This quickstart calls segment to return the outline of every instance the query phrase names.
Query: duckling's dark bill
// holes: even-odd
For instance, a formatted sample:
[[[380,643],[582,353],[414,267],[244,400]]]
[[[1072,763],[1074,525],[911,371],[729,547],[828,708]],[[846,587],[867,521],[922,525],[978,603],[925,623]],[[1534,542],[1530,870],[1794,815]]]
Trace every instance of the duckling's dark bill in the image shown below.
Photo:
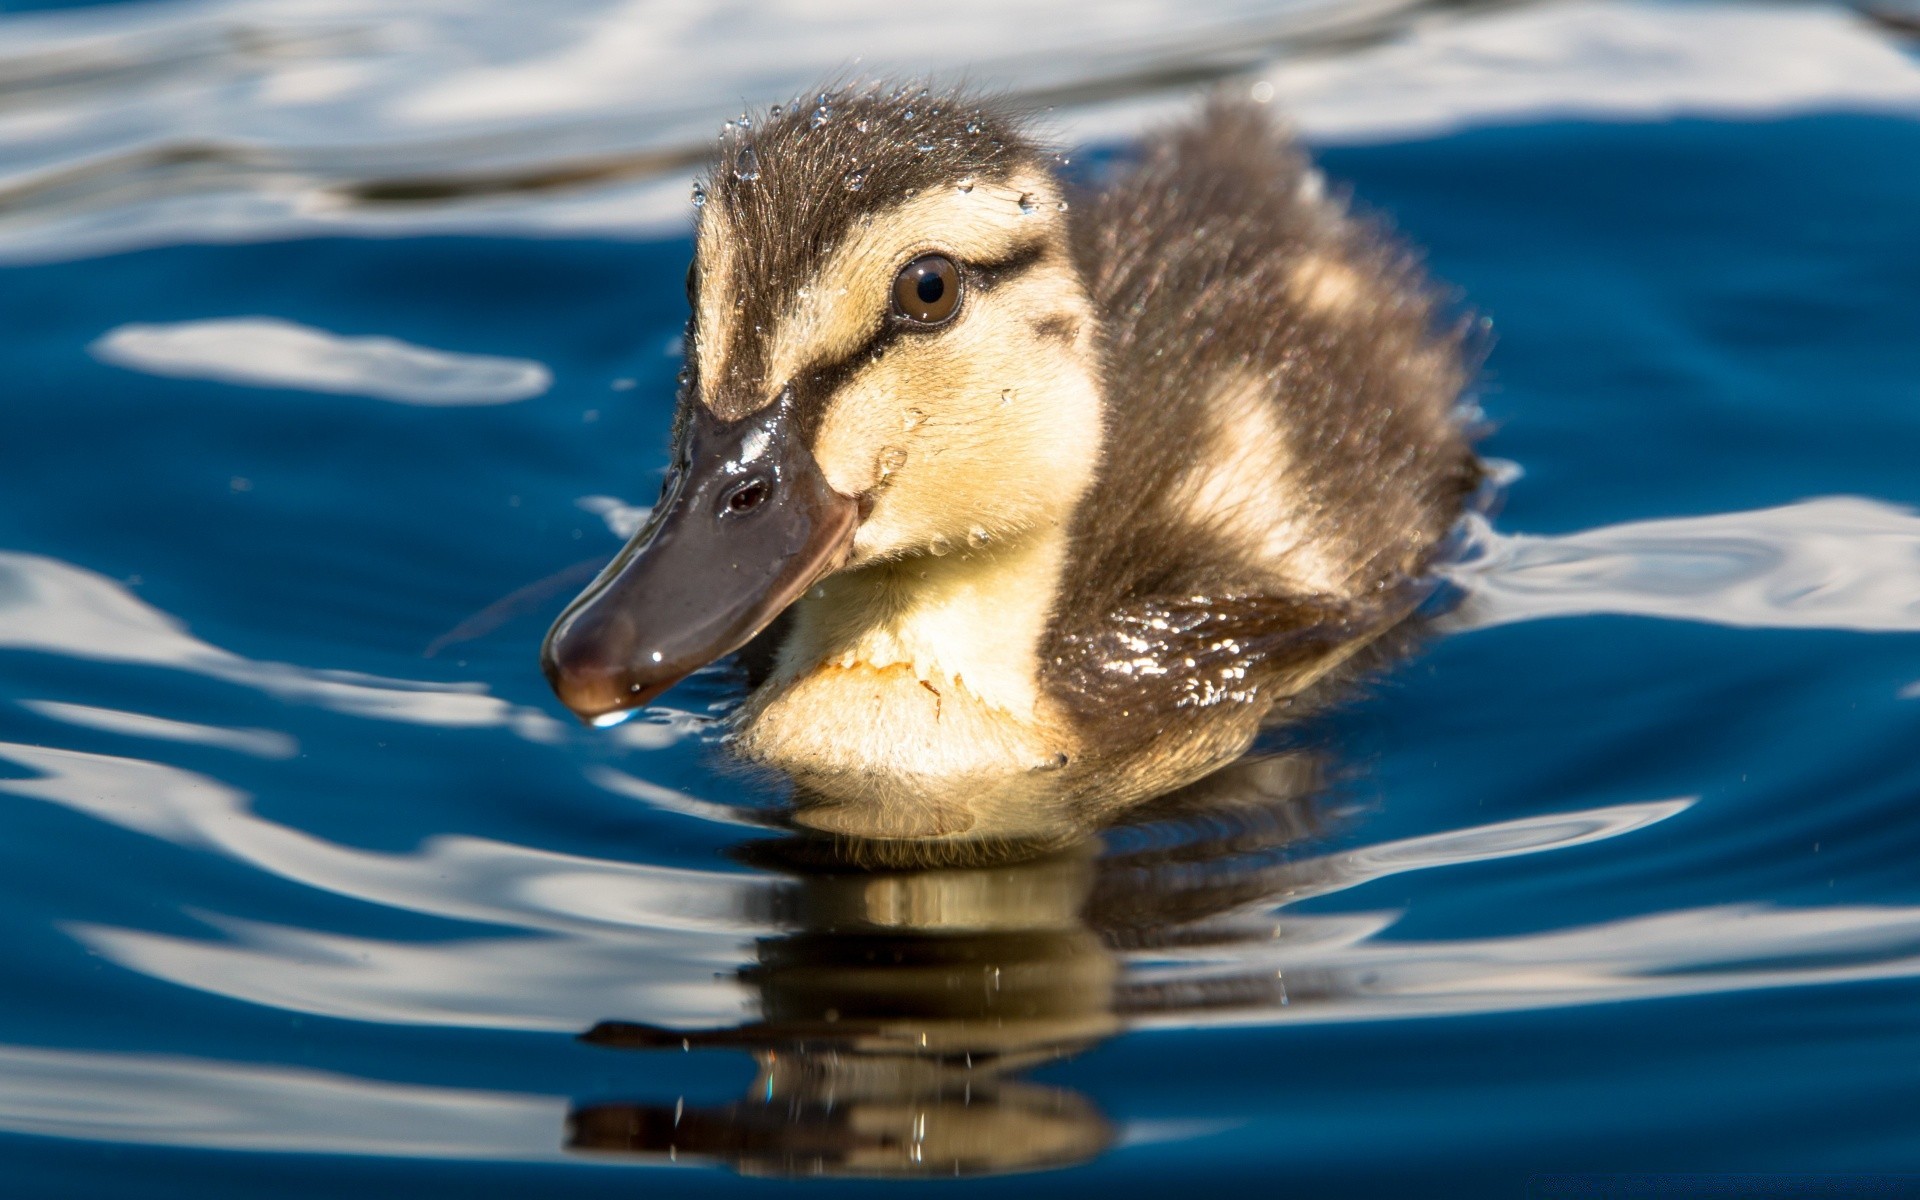
[[[583,720],[594,721],[644,705],[693,671],[745,645],[816,580],[844,563],[857,522],[858,502],[834,491],[779,404],[735,422],[723,422],[696,404],[682,436],[673,473],[648,523],[555,622],[543,646],[543,668],[559,699]]]

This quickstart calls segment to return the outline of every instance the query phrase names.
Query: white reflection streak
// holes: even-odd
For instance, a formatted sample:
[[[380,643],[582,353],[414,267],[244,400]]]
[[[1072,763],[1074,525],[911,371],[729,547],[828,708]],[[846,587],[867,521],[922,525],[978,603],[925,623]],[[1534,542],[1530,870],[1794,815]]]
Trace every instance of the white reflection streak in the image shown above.
[[[536,931],[544,936],[399,943],[201,914],[226,940],[208,941],[93,925],[69,930],[112,962],[182,986],[276,1008],[371,1022],[551,1031],[574,1031],[612,1013],[665,1025],[727,1025],[748,1016],[753,1003],[732,972],[750,956],[749,937],[779,932],[768,916],[777,884],[771,880],[583,859],[472,839],[438,838],[413,855],[383,855],[336,846],[247,813],[240,794],[202,776],[157,764],[0,743],[0,754],[44,773],[40,779],[0,782],[0,790],[51,801],[173,841],[216,848],[274,875],[382,905]],[[1920,975],[1920,907],[1775,910],[1752,906],[1698,909],[1502,939],[1395,943],[1381,939],[1391,914],[1295,915],[1276,908],[1229,919],[1237,926],[1269,926],[1258,939],[1146,953],[1128,969],[1125,985],[1174,989],[1220,979],[1292,980],[1298,1002],[1135,1016],[1138,1026],[1410,1018]],[[1543,852],[1616,838],[1687,810],[1690,798],[1529,818],[1381,844],[1294,865],[1288,902],[1352,888],[1390,874]]]
[[[546,1161],[566,1158],[558,1144],[569,1106],[565,1097],[466,1090],[376,1081],[320,1071],[176,1057],[0,1046],[0,1131],[88,1141],[230,1150],[496,1161]]]
[[[551,718],[486,694],[484,685],[427,683],[340,671],[321,671],[245,658],[191,636],[181,621],[141,601],[122,585],[95,573],[50,558],[0,550],[0,648],[37,651],[99,661],[155,666],[187,671],[262,690],[283,700],[313,704],[352,715],[441,727],[510,727],[534,740],[551,740],[561,726]]]
[[[1757,905],[1717,906],[1628,918],[1580,928],[1489,939],[1396,942],[1380,937],[1395,921],[1394,914],[1303,915],[1285,911],[1300,899],[1349,889],[1401,871],[1482,861],[1581,845],[1635,831],[1683,812],[1695,802],[1690,798],[1523,819],[1399,841],[1300,863],[1295,869],[1307,885],[1288,889],[1288,902],[1231,919],[1238,938],[1229,944],[1141,951],[1126,973],[1126,986],[1197,996],[1231,981],[1261,984],[1251,1002],[1219,1009],[1172,1007],[1133,1018],[1137,1028],[1401,1019],[1513,1011],[1757,989],[1920,977],[1920,906],[1864,906],[1788,909]]]
[[[530,931],[546,936],[401,945],[207,916],[236,940],[221,944],[80,925],[69,931],[117,963],[189,987],[295,1010],[371,1021],[573,1031],[613,1013],[652,1013],[673,1021],[721,1023],[741,1018],[746,1002],[732,974],[771,904],[772,880],[577,857],[464,836],[433,838],[414,854],[384,854],[342,846],[262,818],[248,810],[245,794],[193,771],[132,759],[0,742],[0,757],[39,772],[39,778],[0,781],[0,791],[43,800],[171,842],[217,851],[281,879],[394,909]]]
[[[702,800],[609,767],[595,765],[587,768],[585,774],[590,782],[607,791],[639,801],[657,809],[678,813],[711,823],[763,829],[767,822],[757,819],[755,810]],[[641,725],[640,730],[671,729],[670,725]],[[657,744],[650,739],[642,742],[628,743],[651,749]]]
[[[1753,905],[1730,905],[1678,911],[1566,930],[1493,939],[1416,942],[1367,941],[1342,945],[1340,939],[1304,939],[1312,953],[1297,953],[1288,942],[1276,941],[1267,953],[1237,952],[1230,960],[1129,972],[1129,979],[1165,987],[1253,977],[1291,987],[1291,1003],[1264,1002],[1210,1011],[1178,1010],[1139,1017],[1132,1023],[1143,1028],[1338,1022],[1511,1012],[1619,1001],[1682,997],[1761,989],[1920,978],[1920,906],[1861,906],[1785,909]],[[1286,916],[1287,924],[1314,923],[1319,917]]]
[[[0,791],[43,800],[177,844],[214,850],[282,879],[392,908],[456,919],[553,932],[663,933],[748,933],[774,884],[763,876],[720,873],[581,857],[477,838],[453,836],[432,837],[414,854],[386,854],[343,846],[263,818],[249,810],[246,794],[201,774],[144,760],[0,742],[0,757],[39,772],[38,778],[0,780]]]
[[[1825,497],[1771,509],[1618,524],[1554,537],[1498,534],[1481,523],[1476,532],[1477,558],[1445,569],[1445,575],[1467,593],[1462,603],[1436,623],[1442,630],[1462,631],[1533,619],[1602,614],[1633,615],[1747,627],[1920,632],[1920,516],[1905,508],[1865,498]]]
[[[1267,75],[1273,101],[1317,141],[1382,142],[1428,138],[1476,125],[1567,119],[1656,120],[1691,114],[1755,118],[1824,110],[1920,112],[1920,64],[1853,14],[1827,5],[1683,5],[1603,2],[1536,5],[1454,23],[1426,22],[1407,38],[1343,55],[1282,62]]]
[[[417,346],[389,337],[348,337],[270,317],[246,317],[165,324],[130,324],[115,328],[92,343],[88,350],[101,361],[150,374],[215,381],[265,388],[284,388],[355,395],[420,406],[498,405],[545,393],[553,379],[545,365],[529,360],[456,353]]]
[[[1156,0],[1106,7],[1096,30],[1070,0],[988,0],[960,5],[898,5],[885,0],[839,0],[827,5],[662,6],[645,0],[553,0],[536,7],[486,0],[176,0],[104,19],[92,12],[0,16],[0,44],[22,99],[0,114],[0,172],[27,200],[0,224],[0,257],[57,258],[167,241],[248,239],[326,230],[463,229],[533,232],[561,228],[650,237],[685,227],[689,213],[681,172],[520,195],[498,190],[482,203],[363,204],[345,201],[335,186],[369,180],[484,176],[552,163],[676,151],[705,142],[743,100],[785,101],[856,61],[864,73],[964,74],[990,88],[1037,94],[1242,57],[1264,34],[1356,28],[1416,6],[1409,0],[1228,0],[1204,6]],[[1387,44],[1348,55],[1272,62],[1264,81],[1310,139],[1325,142],[1413,139],[1477,124],[1580,117],[1640,120],[1696,111],[1757,116],[1816,110],[1912,112],[1920,108],[1920,67],[1853,14],[1821,5],[1727,6],[1578,2],[1447,20],[1432,12]],[[1128,136],[1184,98],[1150,90],[1146,98],[1055,113],[1048,133],[1061,139]],[[186,167],[157,166],[186,142],[203,152]]]
[[[238,729],[212,726],[99,707],[43,700],[24,699],[18,701],[20,706],[48,718],[79,726],[139,737],[213,746],[268,759],[291,759],[298,751],[298,743],[291,735],[267,729]]]

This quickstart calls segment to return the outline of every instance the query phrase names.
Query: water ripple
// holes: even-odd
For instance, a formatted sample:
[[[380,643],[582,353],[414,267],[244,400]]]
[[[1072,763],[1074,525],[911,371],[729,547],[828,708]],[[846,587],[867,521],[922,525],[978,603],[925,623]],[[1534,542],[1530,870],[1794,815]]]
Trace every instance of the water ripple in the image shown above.
[[[180,620],[145,603],[119,583],[90,571],[47,557],[0,550],[0,649],[30,650],[88,660],[175,669],[254,688],[289,702],[313,704],[350,715],[440,727],[508,727],[533,740],[551,741],[565,728],[539,711],[517,707],[487,693],[483,684],[432,683],[258,661],[223,650],[191,635]]]
[[[733,5],[675,14],[638,0],[571,0],[545,5],[537,22],[516,4],[354,0],[181,0],[100,17],[90,12],[0,17],[0,258],[49,260],[180,240],[239,240],[317,232],[473,229],[653,236],[685,227],[685,174],[704,162],[713,128],[745,98],[789,98],[856,61],[863,72],[960,73],[1051,113],[1051,124],[1067,141],[1128,136],[1197,82],[1240,76],[1320,142],[1401,140],[1468,126],[1562,115],[1643,119],[1686,113],[1774,114],[1814,110],[1920,112],[1920,68],[1857,18],[1818,6],[1739,7],[1576,3],[1505,12],[1419,0],[1242,0],[1201,9],[1160,0],[1115,8],[1091,31],[1078,4],[1009,0],[934,8],[855,0],[782,12]]]
[[[1552,537],[1497,533],[1481,522],[1476,537],[1477,555],[1447,572],[1466,595],[1461,605],[1440,622],[1443,629],[1464,630],[1546,618],[1601,614],[1631,615],[1749,627],[1908,632],[1920,630],[1920,516],[1909,509],[1866,498],[1827,497],[1771,509],[1626,523]]]
[[[417,346],[390,337],[347,337],[273,318],[249,317],[182,322],[164,325],[134,324],[117,327],[93,342],[89,352],[104,362],[157,375],[208,380],[267,388],[286,388],[365,396],[413,405],[446,406],[503,404],[538,396],[551,386],[551,374],[542,363],[501,357],[454,353]]]

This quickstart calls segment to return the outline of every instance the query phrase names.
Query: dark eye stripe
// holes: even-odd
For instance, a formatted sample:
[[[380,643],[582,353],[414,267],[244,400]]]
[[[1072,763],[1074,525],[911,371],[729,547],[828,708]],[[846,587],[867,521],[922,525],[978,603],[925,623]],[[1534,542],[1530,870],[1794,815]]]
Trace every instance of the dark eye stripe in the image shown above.
[[[988,291],[1022,274],[1040,262],[1046,256],[1046,246],[1039,242],[1033,242],[1016,248],[1000,259],[971,265],[969,282],[978,290]]]
[[[919,326],[892,313],[889,299],[887,317],[873,335],[853,351],[833,361],[809,368],[792,383],[796,395],[795,418],[800,436],[811,441],[824,415],[826,398],[841,387],[865,364],[883,354],[898,338],[914,336],[936,336],[943,326]],[[1049,252],[1045,243],[1037,241],[1016,247],[1001,258],[982,263],[955,261],[967,289],[981,295],[1019,276],[1041,262]]]

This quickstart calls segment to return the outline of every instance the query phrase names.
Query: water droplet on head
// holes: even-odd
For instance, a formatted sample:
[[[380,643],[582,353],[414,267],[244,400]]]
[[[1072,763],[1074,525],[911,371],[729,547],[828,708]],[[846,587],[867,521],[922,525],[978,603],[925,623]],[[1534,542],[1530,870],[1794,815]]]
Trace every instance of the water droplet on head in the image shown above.
[[[845,181],[845,190],[857,192],[863,189],[866,179],[865,171],[856,170],[847,175]]]
[[[783,114],[783,108],[780,104],[775,104],[770,107],[770,117],[774,119],[780,118]]]
[[[865,118],[860,118],[856,120],[856,128],[858,132],[865,133],[869,131],[870,126],[869,121]]]
[[[1068,211],[1070,206],[1068,201],[1062,200],[1057,203],[1057,210],[1063,212]]]
[[[814,111],[810,119],[810,127],[817,129],[825,125],[831,120],[832,114],[830,106],[823,102]]]
[[[961,180],[957,185],[957,190],[963,194],[970,194],[974,189],[975,185],[975,181],[971,179]]]
[[[971,135],[977,135],[980,131],[980,126],[978,122],[968,121],[965,127],[965,131]]]
[[[1020,197],[1018,203],[1020,212],[1024,215],[1031,215],[1037,211],[1037,207],[1031,194],[1023,193]]]
[[[910,122],[916,120],[916,113],[914,109],[908,108],[903,111],[903,119]]]
[[[751,119],[749,115],[743,112],[739,118],[733,123],[739,130],[747,130],[751,128]]]
[[[1013,389],[1002,389],[1000,400],[1000,404],[1003,408],[1008,405],[1013,401],[1015,393]]]
[[[921,409],[916,407],[907,409],[903,415],[903,429],[910,431],[917,429],[926,419],[926,413]]]
[[[936,146],[931,142],[924,141],[916,144],[916,149],[918,153],[924,154],[932,152]]]
[[[929,543],[928,548],[929,553],[935,556],[944,556],[950,554],[953,548],[949,539],[943,535],[935,535]]]
[[[989,532],[983,528],[976,527],[970,530],[967,536],[967,542],[970,548],[978,550],[987,546],[992,540]]]
[[[882,449],[878,457],[878,466],[880,478],[885,479],[904,465],[908,458],[907,450],[900,447],[887,447]]]
[[[759,178],[760,172],[757,155],[752,146],[743,146],[737,155],[734,171],[735,178],[744,181],[751,181]]]
[[[697,208],[703,207],[707,200],[708,196],[706,188],[697,180],[692,186],[691,196],[692,204]]]

